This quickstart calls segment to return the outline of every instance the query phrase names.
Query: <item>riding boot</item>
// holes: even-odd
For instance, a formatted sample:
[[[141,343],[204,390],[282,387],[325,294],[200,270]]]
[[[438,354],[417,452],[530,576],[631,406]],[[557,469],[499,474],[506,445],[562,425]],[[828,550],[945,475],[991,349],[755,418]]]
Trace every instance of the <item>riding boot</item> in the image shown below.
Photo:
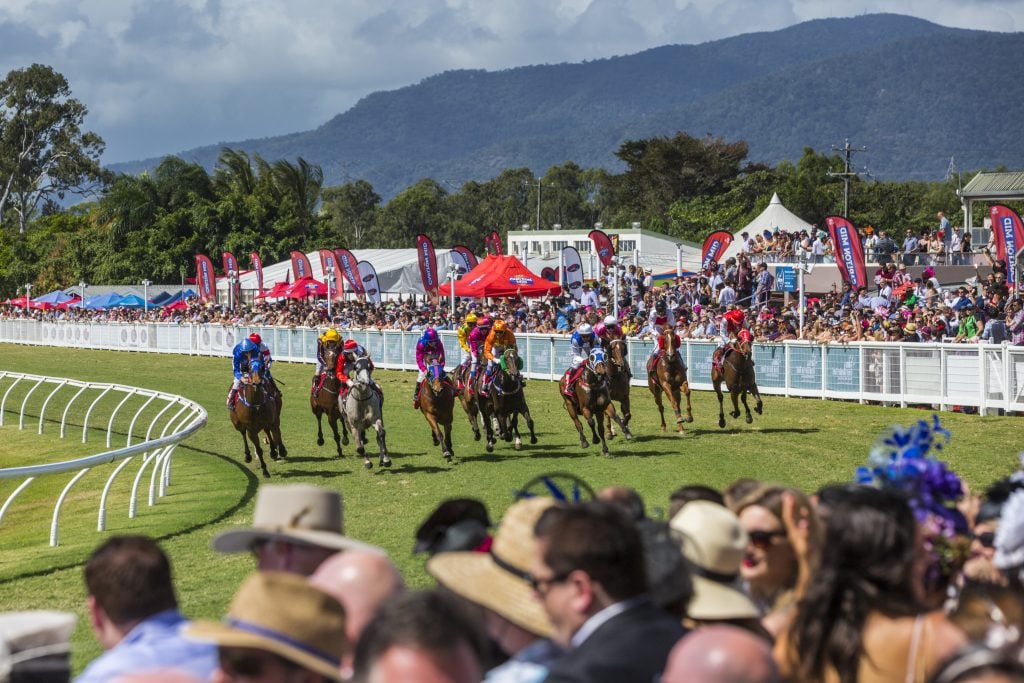
[[[417,382],[414,387],[413,402],[413,406],[415,410],[420,408],[419,396],[422,384],[421,382]]]
[[[564,375],[566,380],[565,387],[563,390],[563,394],[567,397],[571,398],[574,396],[573,389],[573,385],[574,381],[572,377],[572,369],[570,368]]]
[[[233,410],[237,394],[237,390],[233,388],[228,392],[227,403],[227,407]]]

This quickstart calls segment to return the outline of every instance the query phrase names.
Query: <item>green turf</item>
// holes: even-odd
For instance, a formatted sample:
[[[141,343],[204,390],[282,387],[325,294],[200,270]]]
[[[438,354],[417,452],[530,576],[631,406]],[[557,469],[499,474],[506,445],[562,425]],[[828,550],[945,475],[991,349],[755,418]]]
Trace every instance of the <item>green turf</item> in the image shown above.
[[[765,397],[765,413],[751,425],[732,419],[724,430],[717,428],[717,402],[711,392],[693,392],[695,421],[684,436],[658,433],[656,412],[647,390],[634,389],[634,443],[612,442],[612,458],[602,458],[595,447],[582,452],[554,384],[534,380],[526,388],[541,442],[517,452],[502,442],[492,455],[474,440],[460,410],[453,435],[457,464],[448,466],[431,442],[424,420],[411,406],[412,373],[377,372],[387,396],[385,413],[394,468],[366,472],[350,446],[342,460],[333,457],[333,444],[318,448],[307,396],[312,366],[280,363],[274,367],[285,392],[283,434],[291,456],[284,462],[269,464],[274,482],[310,482],[339,488],[345,496],[347,532],[388,549],[413,585],[429,584],[421,558],[411,556],[413,533],[419,522],[446,496],[474,496],[485,502],[496,520],[518,486],[540,472],[563,471],[580,475],[596,488],[614,483],[632,485],[644,495],[651,509],[665,508],[670,491],[688,482],[721,486],[744,475],[812,489],[828,482],[849,480],[879,432],[890,425],[928,417],[928,412],[830,401]],[[253,499],[261,479],[241,461],[240,437],[231,428],[223,401],[230,378],[229,359],[91,351],[63,351],[0,344],[0,369],[161,389],[199,401],[210,412],[209,424],[175,453],[169,494],[149,508],[142,493],[138,518],[127,520],[129,488],[137,466],[131,464],[111,492],[107,533],[144,533],[159,538],[172,558],[184,609],[191,616],[220,617],[251,562],[246,556],[221,556],[210,550],[210,540],[219,531],[251,521]],[[37,479],[0,524],[0,609],[55,608],[82,612],[81,564],[105,534],[96,532],[97,499],[111,466],[101,466],[88,473],[73,490],[62,517],[60,547],[47,546],[51,506],[71,474]],[[1019,445],[1019,419],[945,413],[941,417],[954,436],[944,455],[974,488],[980,487],[1012,470]],[[18,433],[16,415],[8,412],[0,436],[0,467],[80,455],[81,427],[63,444],[51,422],[42,436],[35,435],[35,421]],[[83,619],[73,640],[76,670],[99,652]],[[0,481],[0,499],[6,498],[17,482]],[[102,437],[90,435],[90,446],[102,448]],[[116,431],[126,432],[128,425],[115,422]]]

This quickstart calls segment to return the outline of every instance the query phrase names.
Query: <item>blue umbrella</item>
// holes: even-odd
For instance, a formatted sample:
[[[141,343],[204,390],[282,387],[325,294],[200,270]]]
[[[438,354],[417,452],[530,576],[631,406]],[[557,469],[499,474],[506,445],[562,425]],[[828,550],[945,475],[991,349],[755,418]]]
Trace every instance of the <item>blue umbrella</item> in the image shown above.
[[[98,295],[86,299],[83,306],[88,309],[108,309],[116,306],[118,301],[124,298],[119,294],[115,292],[111,292],[106,294]]]
[[[54,305],[69,301],[75,298],[61,290],[56,290],[47,294],[38,297],[32,300],[37,303],[45,303]]]
[[[121,298],[111,305],[114,307],[138,309],[146,307],[148,302],[141,297],[135,294],[131,294]]]
[[[161,306],[166,303],[175,296],[166,290],[161,292],[150,300],[152,305],[157,306]]]

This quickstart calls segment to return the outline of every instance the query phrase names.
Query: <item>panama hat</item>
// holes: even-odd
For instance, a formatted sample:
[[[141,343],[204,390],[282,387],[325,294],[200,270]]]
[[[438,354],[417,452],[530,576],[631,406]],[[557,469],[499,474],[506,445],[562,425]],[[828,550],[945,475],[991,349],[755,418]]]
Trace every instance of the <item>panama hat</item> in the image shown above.
[[[303,577],[292,572],[256,572],[245,580],[235,595],[224,622],[196,621],[183,631],[190,639],[213,642],[219,646],[256,649],[269,652],[333,680],[341,680],[341,661],[345,646],[345,615],[343,606],[333,597],[313,586]]]
[[[756,618],[760,616],[759,611],[749,597],[735,587],[748,542],[748,537],[735,513],[721,505],[705,501],[694,501],[685,505],[670,521],[670,527],[677,535],[682,545],[682,554],[690,562],[693,573],[694,594],[687,608],[688,617],[699,620],[710,620]]]
[[[337,550],[360,549],[383,551],[376,547],[344,536],[343,505],[341,493],[334,490],[304,484],[282,485],[264,484],[259,489],[256,497],[253,526],[249,528],[226,531],[213,539],[213,549],[226,553],[249,551],[255,541],[279,540]]]
[[[439,553],[427,562],[426,568],[440,583],[457,594],[496,613],[533,634],[549,638],[554,635],[553,627],[540,602],[535,599],[527,577],[535,548],[534,527],[543,512],[557,503],[552,498],[539,496],[516,502],[509,507],[497,530],[490,553],[464,552]]]

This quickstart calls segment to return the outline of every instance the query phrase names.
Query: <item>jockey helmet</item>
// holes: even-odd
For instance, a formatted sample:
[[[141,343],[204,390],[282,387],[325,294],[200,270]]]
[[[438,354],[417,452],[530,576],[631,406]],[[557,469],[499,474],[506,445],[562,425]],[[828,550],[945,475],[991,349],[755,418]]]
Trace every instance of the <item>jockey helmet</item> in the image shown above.
[[[587,323],[583,323],[578,327],[577,332],[582,336],[588,336],[592,335],[593,331],[592,327]]]
[[[251,353],[258,350],[257,345],[248,338],[241,342],[240,347],[240,351],[244,353]]]
[[[343,351],[355,351],[358,347],[358,343],[353,339],[349,339],[344,342],[343,347]]]
[[[488,327],[492,324],[489,318],[485,316],[480,316],[477,321],[477,327]]]
[[[324,342],[336,342],[341,340],[340,336],[336,329],[330,328],[325,332],[323,333],[322,338]]]
[[[607,315],[603,321],[605,326],[613,326],[617,324],[617,318],[613,315]]]
[[[261,344],[262,340],[261,336],[257,333],[253,333],[249,335],[248,339],[257,345]]]
[[[667,305],[664,300],[660,300],[655,304],[655,309],[658,314],[665,314],[667,311]]]
[[[475,325],[477,322],[477,317],[475,313],[470,312],[470,313],[466,315],[465,320],[466,324]]]
[[[499,332],[503,332],[506,328],[506,322],[502,319],[498,319],[494,321],[493,326],[494,331]]]
[[[436,341],[438,337],[437,333],[433,327],[427,327],[424,331],[421,339],[425,342],[432,342]]]

